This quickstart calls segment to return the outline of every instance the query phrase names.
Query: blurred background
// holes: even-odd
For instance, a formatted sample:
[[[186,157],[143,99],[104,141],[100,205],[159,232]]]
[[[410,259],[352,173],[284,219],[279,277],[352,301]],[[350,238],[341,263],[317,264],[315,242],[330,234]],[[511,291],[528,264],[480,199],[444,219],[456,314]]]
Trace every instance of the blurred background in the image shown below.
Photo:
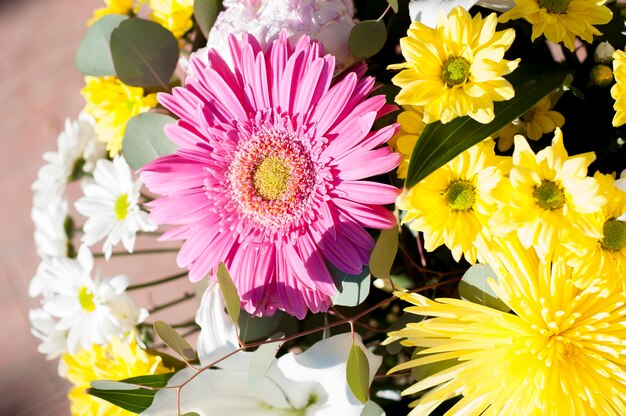
[[[74,67],[74,54],[94,9],[103,5],[103,0],[0,0],[0,38],[3,44],[0,65],[0,217],[0,416],[46,416],[69,415],[69,403],[66,396],[70,384],[57,376],[57,360],[48,361],[37,350],[38,340],[31,335],[27,310],[38,305],[38,300],[28,298],[27,287],[39,263],[33,244],[33,228],[30,216],[32,201],[31,183],[35,180],[44,152],[55,150],[57,137],[63,128],[65,117],[76,118],[84,104],[79,92],[83,85],[83,77]],[[177,273],[173,255],[151,255],[118,259],[102,268],[104,277],[123,272],[131,277],[134,283]],[[133,293],[137,303],[146,308],[178,298],[182,292],[190,290],[190,285],[184,280],[160,286],[158,291]],[[193,318],[194,300],[166,310],[167,322],[174,323]],[[162,313],[148,319],[164,318]]]

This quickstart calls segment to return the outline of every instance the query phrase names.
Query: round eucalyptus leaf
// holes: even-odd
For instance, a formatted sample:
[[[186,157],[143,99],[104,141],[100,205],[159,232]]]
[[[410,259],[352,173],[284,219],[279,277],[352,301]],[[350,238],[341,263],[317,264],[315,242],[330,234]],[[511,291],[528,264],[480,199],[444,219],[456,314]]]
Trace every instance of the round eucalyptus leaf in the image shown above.
[[[112,31],[124,20],[129,16],[113,14],[109,14],[102,17],[90,26],[85,33],[80,43],[75,56],[75,66],[82,74],[100,77],[116,75],[111,55],[110,46],[110,40]]]

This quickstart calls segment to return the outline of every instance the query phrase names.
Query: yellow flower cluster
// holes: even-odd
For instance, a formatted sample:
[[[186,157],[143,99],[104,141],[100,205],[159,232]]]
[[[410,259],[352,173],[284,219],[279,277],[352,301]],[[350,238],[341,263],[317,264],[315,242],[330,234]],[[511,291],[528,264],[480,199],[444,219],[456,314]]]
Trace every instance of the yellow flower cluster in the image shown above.
[[[88,27],[89,26],[102,17],[109,14],[130,15],[134,11],[133,6],[133,0],[104,0],[105,7],[99,8],[94,10],[92,18],[87,22]]]
[[[156,94],[152,93],[145,95],[143,88],[128,86],[115,77],[86,77],[86,86],[80,91],[86,102],[84,111],[94,117],[96,124],[95,129],[98,139],[105,143],[111,157],[115,156],[120,152],[127,123],[130,118],[136,115],[147,111],[157,105]]]
[[[83,350],[73,355],[65,354],[62,359],[67,368],[67,378],[74,385],[69,394],[72,415],[80,416],[89,415],[130,416],[134,414],[98,398],[85,393],[85,389],[89,388],[92,381],[97,380],[120,380],[143,375],[163,374],[172,371],[163,365],[161,358],[150,354],[139,347],[132,333],[129,340],[114,338],[109,345],[101,346],[95,344],[91,350]]]
[[[398,201],[399,207],[407,212],[403,220],[413,229],[424,233],[425,247],[429,252],[441,245],[447,245],[457,262],[463,254],[468,262],[482,261],[496,240],[519,239],[525,248],[534,248],[542,262],[566,258],[570,266],[589,268],[600,273],[597,277],[615,278],[626,274],[626,262],[622,260],[626,252],[626,225],[615,219],[626,211],[626,194],[615,187],[615,176],[596,174],[594,178],[587,176],[587,167],[596,158],[592,152],[569,157],[564,147],[562,133],[557,127],[552,145],[535,154],[523,136],[515,136],[515,149],[511,157],[495,156],[493,140],[489,139],[467,150],[407,191]],[[399,149],[406,159],[413,149]]]

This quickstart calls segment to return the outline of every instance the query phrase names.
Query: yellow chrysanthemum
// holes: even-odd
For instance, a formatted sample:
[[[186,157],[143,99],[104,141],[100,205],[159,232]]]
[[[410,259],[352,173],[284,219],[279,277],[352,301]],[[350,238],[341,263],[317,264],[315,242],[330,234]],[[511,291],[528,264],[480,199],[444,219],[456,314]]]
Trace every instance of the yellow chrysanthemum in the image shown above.
[[[99,140],[106,143],[106,148],[112,158],[121,151],[123,137],[128,120],[135,115],[145,112],[157,105],[156,94],[149,94],[145,96],[143,88],[125,85],[118,79],[114,77],[86,77],[86,86],[80,91],[86,102],[84,111],[93,116],[96,122],[95,131]]]
[[[570,51],[574,51],[575,40],[577,36],[590,44],[593,40],[593,36],[602,34],[593,26],[608,23],[612,17],[612,13],[609,8],[605,6],[606,0],[515,0],[516,6],[503,14],[500,18],[501,23],[514,19],[523,18],[532,24],[532,41],[544,34],[549,41],[556,43],[562,42]]]
[[[149,354],[140,348],[133,337],[128,340],[112,339],[111,343],[105,346],[94,345],[91,350],[83,350],[73,355],[66,354],[62,358],[67,368],[67,378],[74,385],[69,394],[72,415],[81,416],[90,415],[129,416],[134,414],[98,398],[85,393],[85,389],[89,388],[92,381],[97,380],[120,380],[137,376],[167,373],[171,371],[163,365],[160,357]]]
[[[457,117],[467,115],[482,123],[487,123],[494,119],[493,102],[507,100],[514,96],[514,90],[511,84],[501,76],[511,73],[518,66],[519,60],[509,61],[503,59],[504,54],[514,40],[515,33],[512,29],[496,32],[497,17],[494,13],[483,19],[479,13],[473,19],[468,12],[461,7],[457,7],[446,17],[442,15],[435,30],[418,22],[413,22],[408,31],[408,36],[400,40],[403,55],[407,62],[390,66],[389,69],[404,69],[391,80],[402,89],[395,99],[398,104],[424,106],[424,122],[429,123],[439,120],[444,124]]]
[[[516,232],[523,245],[527,248],[534,246],[541,258],[549,260],[564,232],[571,228],[577,228],[586,235],[597,238],[602,236],[597,232],[599,221],[595,214],[607,200],[599,192],[598,182],[593,178],[587,176],[587,167],[596,158],[592,152],[569,157],[564,147],[561,130],[556,129],[552,145],[535,154],[523,136],[515,136],[515,148],[512,159],[513,165],[509,175],[510,181],[503,181],[494,194],[500,206],[498,211],[489,222],[489,229],[497,235],[504,236]]]
[[[491,287],[514,313],[507,313],[459,299],[429,299],[417,294],[397,294],[403,299],[415,305],[406,309],[410,313],[433,317],[391,333],[388,342],[403,337],[403,345],[423,348],[414,359],[393,368],[391,372],[427,364],[450,363],[446,368],[417,382],[402,394],[413,394],[430,389],[412,404],[410,415],[428,415],[444,401],[457,396],[463,396],[445,415],[479,415],[570,416],[574,415],[617,416],[626,414],[626,297],[622,291],[612,292],[596,285],[597,281],[584,288],[574,287],[573,280],[577,272],[563,265],[540,262],[532,250],[524,250],[519,243],[505,242],[489,260],[496,273],[497,281],[490,280]]]
[[[558,127],[562,127],[565,122],[563,115],[556,111],[551,110],[551,102],[550,97],[546,97],[537,104],[519,119],[507,125],[497,133],[498,143],[498,150],[505,151],[512,147],[514,135],[521,134],[529,139],[535,141],[541,138],[543,134],[551,133]]]
[[[99,8],[94,10],[92,18],[87,22],[88,27],[103,16],[108,14],[112,14],[129,15],[133,10],[133,0],[104,0],[106,7]]]
[[[583,280],[575,282],[579,285],[587,285],[592,277],[599,277],[607,281],[610,286],[619,289],[626,288],[626,223],[616,219],[626,212],[626,193],[615,186],[615,178],[611,175],[597,173],[594,175],[600,186],[600,192],[606,197],[607,202],[597,213],[599,220],[597,232],[602,238],[593,238],[583,235],[576,230],[572,230],[564,244],[566,248],[565,253],[568,263],[578,271]]]
[[[611,95],[615,100],[614,108],[616,112],[612,123],[615,128],[626,123],[626,51],[618,50],[613,53],[613,71],[616,83],[611,89]]]
[[[475,262],[479,254],[476,243],[477,239],[489,238],[485,227],[489,218],[497,209],[491,194],[508,170],[510,158],[496,156],[494,152],[494,141],[489,139],[467,150],[410,189],[404,198],[398,201],[399,208],[407,212],[402,222],[410,223],[410,228],[423,232],[426,250],[431,251],[444,244],[450,249],[455,260],[459,261],[463,254],[469,263]]]
[[[149,6],[152,11],[150,18],[172,32],[176,38],[180,38],[185,33],[190,30],[193,24],[192,17],[194,10],[193,8],[194,0],[149,0]]]
[[[419,137],[424,127],[423,116],[423,108],[414,106],[404,106],[404,111],[398,115],[397,120],[401,127],[397,134],[388,142],[397,152],[401,154],[402,159],[397,171],[398,178],[406,178],[411,155]]]

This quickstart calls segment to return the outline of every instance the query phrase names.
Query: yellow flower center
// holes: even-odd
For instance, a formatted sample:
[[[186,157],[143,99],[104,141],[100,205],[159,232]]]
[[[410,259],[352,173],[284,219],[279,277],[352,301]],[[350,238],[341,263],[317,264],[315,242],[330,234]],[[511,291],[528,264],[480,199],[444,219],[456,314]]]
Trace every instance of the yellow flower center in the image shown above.
[[[280,157],[274,156],[268,156],[261,162],[255,170],[253,176],[254,187],[258,194],[265,200],[276,200],[280,198],[287,189],[291,173],[289,168]]]
[[[126,218],[130,204],[128,201],[128,194],[122,194],[116,199],[115,204],[115,214],[118,221],[120,221]]]
[[[533,193],[533,195],[537,203],[542,209],[549,210],[559,209],[565,204],[565,196],[563,190],[555,183],[551,181],[543,181],[540,186],[536,187]]]
[[[622,221],[611,219],[604,223],[603,229],[603,233],[604,237],[601,241],[601,245],[604,249],[612,251],[618,251],[622,249],[626,244],[626,225]]]
[[[453,210],[460,211],[466,211],[472,208],[475,201],[475,190],[473,185],[466,181],[461,180],[451,183],[446,192],[446,200],[448,204]]]
[[[461,84],[465,82],[469,76],[470,70],[470,63],[465,59],[461,57],[457,58],[449,58],[442,68],[441,75],[443,82],[449,87]]]
[[[546,9],[549,13],[556,14],[564,14],[567,12],[567,8],[570,0],[539,0],[538,3],[540,7]]]
[[[89,291],[87,287],[83,286],[79,289],[78,295],[78,299],[80,304],[82,308],[88,312],[93,312],[96,308],[93,300],[94,294]]]

